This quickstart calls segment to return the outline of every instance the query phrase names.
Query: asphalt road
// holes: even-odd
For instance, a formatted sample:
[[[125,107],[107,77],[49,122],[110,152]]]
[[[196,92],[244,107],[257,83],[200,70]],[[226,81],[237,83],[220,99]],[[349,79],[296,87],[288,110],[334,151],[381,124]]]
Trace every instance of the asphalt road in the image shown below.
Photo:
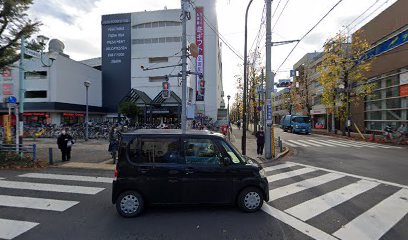
[[[251,214],[243,213],[233,207],[212,207],[208,206],[186,207],[157,207],[147,208],[144,214],[137,218],[125,219],[120,217],[111,203],[111,171],[56,168],[31,171],[0,171],[0,239],[178,239],[334,239],[408,239],[408,189],[406,176],[407,164],[406,160],[407,148],[396,148],[388,146],[367,145],[348,141],[342,142],[338,139],[314,135],[302,136],[277,131],[285,142],[291,144],[292,154],[282,160],[265,164],[269,182],[271,202],[264,204],[262,211]],[[248,142],[249,152],[253,152],[255,141],[250,135]],[[235,131],[236,138],[240,138],[240,133]]]

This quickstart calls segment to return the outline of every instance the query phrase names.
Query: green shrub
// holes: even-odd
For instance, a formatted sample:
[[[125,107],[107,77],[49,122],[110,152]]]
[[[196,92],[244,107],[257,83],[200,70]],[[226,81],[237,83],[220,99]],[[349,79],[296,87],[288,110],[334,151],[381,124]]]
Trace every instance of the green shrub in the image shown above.
[[[40,166],[39,162],[33,160],[31,156],[27,154],[22,156],[22,157],[18,154],[14,152],[0,152],[0,168],[27,168],[38,167]]]

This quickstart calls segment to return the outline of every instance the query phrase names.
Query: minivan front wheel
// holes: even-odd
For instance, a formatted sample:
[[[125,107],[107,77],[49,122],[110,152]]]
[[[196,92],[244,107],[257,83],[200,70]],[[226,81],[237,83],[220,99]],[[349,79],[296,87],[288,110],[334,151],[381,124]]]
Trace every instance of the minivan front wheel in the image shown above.
[[[135,191],[127,191],[125,192],[121,193],[116,202],[116,207],[117,211],[121,216],[126,217],[134,217],[138,215],[143,211],[144,205],[144,201],[141,195]]]
[[[259,189],[253,187],[249,187],[247,188],[246,188],[242,191],[241,192],[238,197],[238,207],[242,210],[246,212],[255,212],[259,210],[262,206],[263,202],[263,195]]]

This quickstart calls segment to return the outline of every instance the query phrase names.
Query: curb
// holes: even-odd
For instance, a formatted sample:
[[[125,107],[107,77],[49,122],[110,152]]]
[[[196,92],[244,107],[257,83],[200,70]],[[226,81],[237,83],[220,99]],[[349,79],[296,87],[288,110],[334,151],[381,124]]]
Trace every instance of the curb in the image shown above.
[[[74,168],[87,169],[106,170],[114,171],[115,167],[115,165],[114,164],[96,163],[85,163],[75,162],[71,162],[69,163],[65,163],[61,165],[54,167],[61,168]]]

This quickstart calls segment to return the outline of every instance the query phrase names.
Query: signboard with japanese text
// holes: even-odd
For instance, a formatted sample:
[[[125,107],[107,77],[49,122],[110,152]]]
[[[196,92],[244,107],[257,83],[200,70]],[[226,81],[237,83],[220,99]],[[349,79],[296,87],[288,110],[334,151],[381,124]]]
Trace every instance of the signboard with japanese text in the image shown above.
[[[367,52],[362,59],[363,60],[367,60],[375,56],[377,56],[400,46],[408,42],[408,30],[405,30],[399,34],[381,43],[369,50]]]
[[[110,112],[117,112],[117,107],[120,101],[128,92],[131,87],[131,16],[130,12],[125,14],[102,15],[102,84],[103,106]]]
[[[404,84],[406,85],[400,85],[400,97],[408,97],[408,84]]]
[[[204,8],[202,7],[196,7],[196,44],[198,48],[198,55],[196,59],[196,71],[199,75],[201,73],[205,80],[204,71]],[[203,90],[200,94],[200,77],[196,75],[196,101],[204,101],[205,90]]]
[[[2,91],[3,95],[11,95],[15,94],[13,92],[14,85],[11,83],[3,83],[2,86]]]

